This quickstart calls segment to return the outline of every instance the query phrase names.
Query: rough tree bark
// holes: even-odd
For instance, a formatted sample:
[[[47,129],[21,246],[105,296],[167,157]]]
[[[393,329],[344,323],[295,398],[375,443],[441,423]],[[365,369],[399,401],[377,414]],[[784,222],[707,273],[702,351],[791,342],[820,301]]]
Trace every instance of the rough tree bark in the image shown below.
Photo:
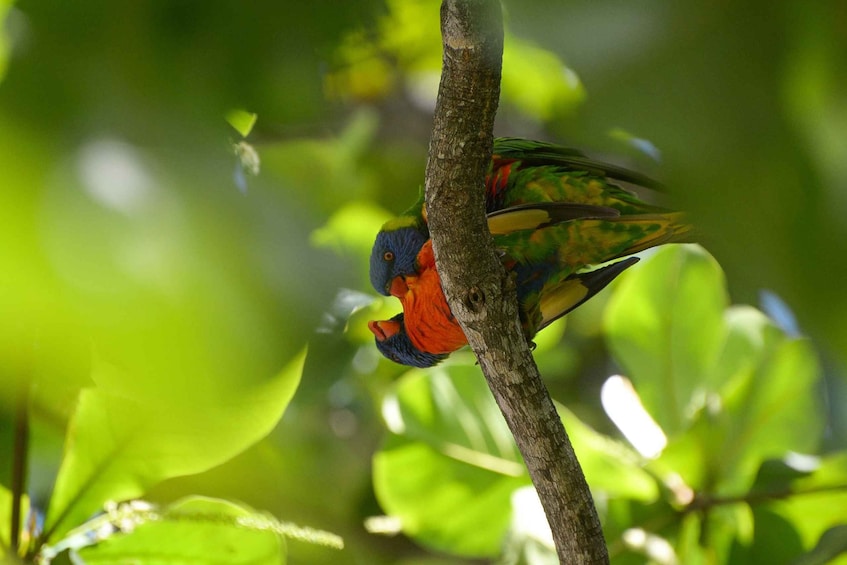
[[[447,300],[468,339],[497,402],[517,442],[550,523],[560,562],[570,564],[608,563],[608,556],[599,520],[585,479],[566,433],[524,339],[518,318],[515,290],[495,252],[485,219],[483,180],[491,156],[493,123],[499,99],[503,36],[500,0],[444,0],[442,6],[443,65],[425,180],[428,219],[438,269]]]

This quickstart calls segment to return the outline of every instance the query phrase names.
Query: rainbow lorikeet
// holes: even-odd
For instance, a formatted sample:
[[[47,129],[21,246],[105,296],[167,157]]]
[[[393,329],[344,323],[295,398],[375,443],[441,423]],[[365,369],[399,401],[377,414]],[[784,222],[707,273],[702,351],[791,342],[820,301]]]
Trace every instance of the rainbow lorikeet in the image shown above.
[[[538,223],[535,228],[508,230],[493,234],[505,268],[515,276],[521,320],[527,339],[598,292],[634,261],[620,262],[589,273],[581,273],[582,269],[626,256],[663,243],[687,241],[691,227],[684,223],[680,213],[653,213],[576,219],[554,222]],[[381,322],[371,322],[369,327],[375,335],[378,347],[387,357],[420,366],[424,362],[439,361],[446,355],[466,344],[465,336],[452,314],[441,289],[430,240],[422,248],[417,257],[418,274],[405,277],[400,298],[404,309],[403,325],[398,326]],[[558,204],[542,204],[520,207],[517,213],[524,215],[533,212],[543,215],[547,209]],[[513,212],[508,209],[490,215],[489,223],[496,223],[498,217],[508,218]],[[528,222],[515,222],[517,227]]]
[[[554,321],[583,303],[603,289],[619,274],[640,260],[634,256],[615,263],[587,272],[572,275],[560,283],[557,288],[545,293],[546,300],[544,310],[548,312],[536,329],[524,326],[525,335],[533,335]],[[434,353],[420,349],[413,344],[405,328],[404,313],[399,313],[390,320],[382,321],[370,321],[368,325],[374,335],[377,348],[384,356],[397,363],[420,368],[432,367],[448,357],[449,353]],[[454,336],[447,339],[455,345],[464,341],[464,336]],[[455,328],[447,326],[449,334],[455,334]]]
[[[545,202],[567,202],[608,207],[616,210],[623,215],[659,213],[667,211],[643,202],[631,193],[614,183],[621,182],[657,189],[662,188],[659,183],[638,173],[590,159],[578,151],[548,143],[515,138],[497,138],[494,142],[491,164],[485,179],[486,209],[488,213],[521,205]],[[379,294],[389,295],[397,277],[413,276],[419,269],[416,261],[418,253],[429,237],[422,193],[419,200],[403,214],[385,224],[377,235],[370,259],[370,276],[372,285]]]
[[[492,234],[503,235],[517,231],[533,230],[575,219],[618,217],[621,213],[612,208],[563,202],[540,205],[522,205],[488,215],[488,229]],[[368,326],[376,338],[377,347],[382,354],[398,363],[415,367],[432,367],[447,357],[448,353],[433,353],[416,348],[409,339],[405,329],[403,313],[399,313],[390,320],[368,322]],[[611,267],[597,270],[596,274],[578,275],[573,276],[571,307],[564,307],[560,316],[580,304],[604,288],[622,269],[614,269],[614,275]],[[427,241],[420,252],[425,254],[422,259],[428,268],[423,271],[424,277],[430,276],[434,271],[428,263],[436,261],[431,257],[432,249],[431,241]],[[399,296],[405,296],[408,291],[404,277],[397,277],[403,292],[394,290]],[[602,271],[606,271],[606,275],[600,276]]]

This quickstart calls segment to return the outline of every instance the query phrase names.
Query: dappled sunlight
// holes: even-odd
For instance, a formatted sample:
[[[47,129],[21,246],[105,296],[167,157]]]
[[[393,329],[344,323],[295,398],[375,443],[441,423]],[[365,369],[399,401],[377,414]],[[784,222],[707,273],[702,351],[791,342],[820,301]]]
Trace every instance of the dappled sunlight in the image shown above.
[[[137,151],[129,145],[115,140],[96,140],[85,145],[80,149],[77,165],[83,187],[90,196],[103,206],[128,214],[141,212],[150,202],[153,197],[152,193],[155,189],[155,181],[150,175]]]
[[[642,456],[653,459],[657,457],[667,445],[667,438],[660,428],[645,409],[630,381],[621,376],[615,375],[606,380],[601,391],[601,401],[607,414],[624,436]]]

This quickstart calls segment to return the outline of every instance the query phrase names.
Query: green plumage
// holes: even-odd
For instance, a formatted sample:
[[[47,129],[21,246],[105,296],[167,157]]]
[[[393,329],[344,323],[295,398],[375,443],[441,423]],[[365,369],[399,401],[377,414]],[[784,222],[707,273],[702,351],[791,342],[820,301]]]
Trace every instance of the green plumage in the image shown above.
[[[590,159],[578,151],[546,143],[513,138],[497,138],[494,143],[492,160],[485,179],[486,213],[491,213],[523,205],[554,202],[590,205],[613,209],[622,216],[667,213],[666,209],[643,202],[635,195],[616,184],[622,182],[654,189],[662,188],[660,184],[638,173]],[[400,216],[386,223],[378,235],[372,252],[370,273],[373,287],[382,294],[389,294],[391,282],[394,278],[412,275],[419,271],[415,256],[429,236],[425,215],[424,195],[422,191],[417,202]]]
[[[573,296],[576,287],[572,284],[562,285],[573,275],[588,267],[605,263],[665,243],[690,241],[690,227],[678,212],[612,217],[575,219],[535,229],[506,232],[495,236],[495,243],[503,254],[502,260],[506,269],[514,274],[524,325],[529,331],[530,336],[561,315],[562,310],[572,302],[572,298],[566,300],[559,296],[559,291]],[[541,204],[537,207],[544,210],[551,205]],[[508,216],[508,210],[502,214]]]

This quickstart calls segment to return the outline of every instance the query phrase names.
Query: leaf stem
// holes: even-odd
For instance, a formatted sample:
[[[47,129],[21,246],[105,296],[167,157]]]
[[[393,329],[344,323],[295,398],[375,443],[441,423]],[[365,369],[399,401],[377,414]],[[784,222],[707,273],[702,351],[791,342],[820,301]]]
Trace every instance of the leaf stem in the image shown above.
[[[17,555],[20,545],[20,533],[22,501],[26,486],[26,480],[29,443],[29,422],[30,386],[29,379],[23,379],[19,387],[15,408],[14,437],[11,484],[12,494],[12,499],[10,533],[10,546],[11,552]]]

